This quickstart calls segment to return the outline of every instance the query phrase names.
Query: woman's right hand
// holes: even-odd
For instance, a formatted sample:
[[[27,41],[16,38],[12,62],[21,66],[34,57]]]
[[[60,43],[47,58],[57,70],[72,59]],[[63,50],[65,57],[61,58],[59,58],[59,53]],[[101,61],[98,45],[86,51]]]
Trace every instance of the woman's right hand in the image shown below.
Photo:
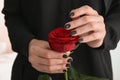
[[[28,57],[30,64],[31,62],[32,67],[41,72],[50,73],[64,73],[70,65],[70,63],[72,60],[72,58],[70,57],[66,57],[65,53],[61,53],[51,50],[48,42],[46,41],[34,39],[32,40],[31,41],[29,45],[29,59]]]

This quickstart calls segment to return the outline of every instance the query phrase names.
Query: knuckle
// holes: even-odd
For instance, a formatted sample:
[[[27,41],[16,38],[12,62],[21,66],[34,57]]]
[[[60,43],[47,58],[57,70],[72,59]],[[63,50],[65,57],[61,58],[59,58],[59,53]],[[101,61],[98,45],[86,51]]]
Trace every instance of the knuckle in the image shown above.
[[[28,61],[30,62],[34,62],[33,61],[32,57],[28,57]]]
[[[96,14],[97,14],[99,13],[95,10],[92,11]]]
[[[50,58],[50,54],[51,53],[47,52],[44,54],[46,57],[46,58]]]
[[[88,16],[84,16],[83,19],[85,22],[89,22],[90,18]]]
[[[102,21],[104,21],[103,15],[102,17],[101,15],[99,16]]]
[[[91,10],[91,7],[87,5],[85,5],[84,8],[89,11]]]
[[[38,47],[34,45],[32,45],[31,47],[30,45],[30,50],[35,51],[33,50],[37,51]]]
[[[102,29],[105,33],[106,32],[105,23],[103,23],[102,26],[103,26]]]
[[[48,60],[47,64],[49,65],[53,65],[51,64],[53,63],[51,59],[48,59]]]
[[[104,30],[106,30],[105,25],[105,23],[103,23]]]
[[[77,24],[77,21],[73,21],[72,24],[74,26],[78,25]]]
[[[98,35],[94,34],[92,36],[94,40],[98,38]]]
[[[106,30],[104,30],[104,37],[106,34]]]
[[[90,22],[89,25],[93,30],[95,27],[95,23],[94,22]]]
[[[31,54],[35,52],[36,51],[36,47],[35,46],[31,46],[29,49],[29,54]]]
[[[102,35],[99,35],[99,39],[101,39],[105,37],[106,33],[106,31],[104,31],[100,34]]]
[[[80,28],[78,28],[77,30],[76,28],[76,32],[81,32],[82,34],[83,30]]]

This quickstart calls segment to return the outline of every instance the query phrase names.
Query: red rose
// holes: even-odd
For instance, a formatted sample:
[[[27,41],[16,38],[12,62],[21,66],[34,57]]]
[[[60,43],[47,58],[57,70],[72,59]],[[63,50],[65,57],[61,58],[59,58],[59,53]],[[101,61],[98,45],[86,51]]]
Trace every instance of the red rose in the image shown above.
[[[63,28],[57,28],[55,29],[49,33],[49,40],[48,41],[50,45],[51,49],[52,49],[59,52],[65,52],[73,50],[75,48],[75,44],[78,42],[78,38],[80,37],[76,36],[71,36],[70,34],[71,30],[67,30]]]

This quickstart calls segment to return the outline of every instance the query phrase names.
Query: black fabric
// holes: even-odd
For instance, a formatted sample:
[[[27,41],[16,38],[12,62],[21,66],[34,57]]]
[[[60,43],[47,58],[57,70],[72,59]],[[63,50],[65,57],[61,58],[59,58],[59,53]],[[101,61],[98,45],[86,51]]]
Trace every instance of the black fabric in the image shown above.
[[[5,15],[5,23],[8,29],[9,34],[13,49],[19,53],[18,56],[15,61],[13,68],[12,80],[36,80],[39,73],[39,72],[32,68],[31,64],[28,61],[28,46],[31,39],[36,38],[42,40],[47,40],[48,36],[48,33],[53,29],[57,27],[63,27],[65,23],[71,20],[68,15],[69,13],[72,9],[80,7],[84,5],[88,5],[92,7],[93,9],[97,10],[99,14],[103,16],[105,19],[106,28],[107,34],[105,38],[104,43],[101,47],[97,48],[92,48],[85,44],[81,44],[79,48],[71,55],[73,57],[74,61],[72,64],[77,70],[80,73],[91,75],[99,77],[108,78],[112,80],[112,72],[111,59],[110,55],[109,50],[116,48],[118,42],[120,38],[120,0],[51,0],[5,0],[5,5],[3,11]],[[50,74],[54,79],[55,80],[64,80],[64,78],[63,74]]]
[[[38,73],[36,70],[32,68],[30,63],[28,62],[26,57],[21,55],[18,55],[14,63],[13,68],[12,75],[12,79],[10,80],[37,80],[38,75],[39,71]]]
[[[18,54],[18,55],[14,63],[13,68],[12,75],[12,79],[10,80],[37,80],[39,75],[41,74],[45,74],[46,73],[42,73],[37,71],[33,68],[32,68],[31,64],[30,64],[25,56],[21,55]],[[64,79],[64,74],[47,74],[51,76],[53,80],[64,80],[65,78]]]

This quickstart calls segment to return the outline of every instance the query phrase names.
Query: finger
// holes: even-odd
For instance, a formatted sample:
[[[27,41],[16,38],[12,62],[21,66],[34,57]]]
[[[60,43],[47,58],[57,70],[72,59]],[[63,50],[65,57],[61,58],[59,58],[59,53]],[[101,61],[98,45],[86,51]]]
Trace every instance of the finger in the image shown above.
[[[67,23],[66,22],[65,28],[68,29],[73,29],[84,25],[89,23],[96,22],[103,22],[103,17],[99,15],[100,16],[96,15],[98,16],[84,16],[80,18]],[[67,27],[66,26],[66,25],[70,25],[69,28]]]
[[[34,67],[34,68],[39,71],[47,73],[63,73],[65,69],[66,71],[67,69],[66,64],[57,65],[51,66],[49,66],[38,64],[32,66]]]
[[[88,24],[86,25],[85,25],[81,27],[75,28],[77,29],[72,30],[71,35],[74,36],[80,36],[81,38],[81,34],[82,35],[94,30],[95,29],[92,29]]]
[[[71,33],[72,36],[80,36],[87,33],[92,32],[101,31],[102,30],[102,26],[101,28],[102,24],[98,22],[97,23],[95,22],[91,22],[87,24],[72,30]]]
[[[55,65],[63,64],[67,64],[68,62],[71,58],[70,57],[65,59],[66,58],[60,59],[50,59],[46,58],[38,57],[39,58],[31,59],[31,61],[36,62],[36,63],[50,66]]]
[[[80,43],[86,43],[90,42],[101,39],[102,38],[102,34],[101,34],[98,32],[94,32],[85,36],[81,36],[81,38],[79,40]]]
[[[39,41],[40,43],[39,43],[40,45],[39,46],[36,46],[36,44],[33,45],[33,46],[30,47],[30,53],[29,53],[29,56],[36,55],[41,57],[44,57],[44,58],[62,58],[62,57],[64,54],[52,50],[50,50],[50,48],[49,48],[48,43],[44,41]],[[34,46],[35,45],[35,46]]]
[[[71,18],[75,18],[85,15],[98,15],[97,11],[90,7],[91,6],[86,5],[84,6],[83,6],[79,8],[75,9],[70,12],[70,16]]]
[[[63,58],[63,57],[65,53],[60,53],[49,49],[39,48],[38,48],[36,52],[38,53],[36,53],[37,55],[37,56],[45,58],[57,58],[55,59]]]

